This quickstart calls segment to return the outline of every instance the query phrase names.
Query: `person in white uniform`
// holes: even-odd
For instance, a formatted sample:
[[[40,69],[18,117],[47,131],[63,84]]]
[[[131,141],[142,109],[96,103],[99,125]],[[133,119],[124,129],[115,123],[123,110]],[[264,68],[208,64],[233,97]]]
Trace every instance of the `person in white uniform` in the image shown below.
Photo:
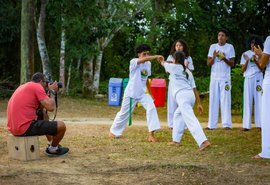
[[[172,85],[172,94],[177,104],[177,108],[174,114],[173,123],[173,133],[172,140],[169,144],[175,145],[179,145],[183,135],[186,125],[199,147],[199,150],[203,150],[211,144],[207,139],[199,122],[194,113],[193,108],[195,101],[195,97],[196,97],[198,108],[201,113],[203,110],[192,73],[188,70],[184,64],[185,58],[185,54],[180,51],[176,51],[173,56],[173,63],[169,63],[162,61],[160,62],[164,67],[166,71],[170,73],[170,82]]]
[[[149,142],[155,142],[156,140],[154,133],[156,130],[160,129],[160,124],[156,108],[152,99],[151,94],[150,86],[147,77],[151,75],[151,63],[150,61],[155,59],[159,60],[163,59],[164,60],[163,56],[159,55],[155,55],[151,56],[149,54],[150,50],[151,50],[149,46],[145,44],[140,44],[136,49],[136,54],[138,58],[134,58],[130,61],[129,70],[129,81],[124,92],[121,109],[117,114],[112,125],[110,129],[109,137],[113,138],[117,138],[121,136],[123,132],[126,127],[127,122],[130,116],[130,109],[133,111],[137,102],[139,102],[146,110],[146,115],[149,134],[148,139]],[[146,85],[148,89],[150,94],[146,94]]]
[[[193,61],[189,53],[189,49],[185,41],[180,39],[177,39],[173,44],[171,48],[170,54],[167,59],[166,62],[171,63],[173,60],[173,55],[175,51],[182,51],[184,52],[186,57],[185,60],[185,66],[191,71],[195,70],[194,69]],[[175,111],[177,107],[177,104],[173,97],[171,91],[171,87],[170,81],[168,87],[167,100],[167,118],[168,126],[169,128],[173,128],[173,116]]]
[[[262,106],[261,117],[261,137],[262,152],[257,155],[253,157],[256,159],[270,159],[270,118],[269,114],[270,96],[270,45],[270,36],[268,36],[264,44],[264,48],[263,53],[260,47],[254,49],[255,53],[260,56],[259,57],[260,65],[261,69],[264,69],[266,66],[265,74],[263,82]]]
[[[235,52],[233,45],[226,43],[228,39],[228,31],[222,28],[218,33],[218,43],[216,43],[211,45],[208,54],[207,65],[211,67],[210,85],[209,92],[209,114],[208,127],[206,128],[211,130],[216,129],[218,125],[219,106],[220,104],[221,112],[222,127],[226,129],[232,129],[231,110],[231,68],[234,64]]]
[[[261,106],[262,88],[263,74],[260,68],[259,63],[257,59],[258,57],[254,52],[254,46],[257,45],[261,44],[257,38],[253,37],[249,40],[249,44],[250,50],[247,51],[243,53],[241,59],[240,64],[244,73],[244,90],[243,97],[244,95],[243,108],[243,119],[242,121],[243,131],[249,131],[251,128],[252,119],[252,115],[253,99],[254,101],[254,120],[256,129],[261,127]],[[262,44],[261,47],[263,47]]]

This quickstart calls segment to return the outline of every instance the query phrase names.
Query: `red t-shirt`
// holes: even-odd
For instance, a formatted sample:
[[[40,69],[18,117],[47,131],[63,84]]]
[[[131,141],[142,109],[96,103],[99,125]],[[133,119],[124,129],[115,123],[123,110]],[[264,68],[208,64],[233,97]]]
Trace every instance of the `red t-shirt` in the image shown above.
[[[39,83],[32,82],[28,82],[18,87],[11,97],[8,103],[7,112],[7,127],[10,132],[14,135],[20,135],[24,134],[29,127],[32,121],[37,119],[36,111],[40,105],[40,101],[44,100],[48,98],[49,98],[44,89],[42,85]]]

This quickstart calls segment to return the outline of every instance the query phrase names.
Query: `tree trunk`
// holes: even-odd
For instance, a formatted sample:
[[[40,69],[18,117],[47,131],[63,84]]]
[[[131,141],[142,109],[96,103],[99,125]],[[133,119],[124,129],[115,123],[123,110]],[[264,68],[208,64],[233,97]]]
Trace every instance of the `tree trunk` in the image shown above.
[[[30,81],[31,77],[34,73],[34,19],[35,1],[33,0],[26,0],[22,1],[21,22],[21,72],[20,77],[21,75],[20,82],[21,84],[26,83],[24,82]]]
[[[43,72],[47,77],[51,77],[52,75],[51,70],[49,66],[49,58],[46,46],[44,34],[44,27],[46,15],[46,6],[48,2],[48,0],[41,0],[41,6],[39,19],[37,31],[37,39],[39,51],[42,63],[43,71]]]
[[[71,69],[73,60],[71,60],[68,71],[68,78],[67,82],[66,91],[64,91],[68,94],[66,95],[69,95],[69,88],[71,76]]]
[[[77,61],[76,74],[77,77],[79,77],[80,73],[81,60],[81,56],[80,55]]]
[[[156,27],[157,29],[158,20],[160,17],[162,13],[162,8],[163,0],[151,0],[152,8],[153,12],[152,17],[151,26],[150,30],[151,28],[150,37],[150,43],[154,44],[155,42],[156,44],[157,35],[158,34],[157,31]]]
[[[61,81],[63,85],[61,91],[62,95],[65,91],[65,31],[63,28],[61,35],[61,41],[60,56],[60,66],[59,77],[59,81]]]
[[[84,63],[83,68],[83,95],[84,97],[91,96],[89,97],[94,97],[95,94],[94,93],[92,85],[93,87],[93,62],[94,58],[93,57],[91,58]]]
[[[95,62],[94,76],[93,85],[92,92],[93,90],[93,95],[99,94],[98,93],[99,88],[100,74],[102,62],[103,52],[105,52],[101,49],[103,48],[101,48]]]

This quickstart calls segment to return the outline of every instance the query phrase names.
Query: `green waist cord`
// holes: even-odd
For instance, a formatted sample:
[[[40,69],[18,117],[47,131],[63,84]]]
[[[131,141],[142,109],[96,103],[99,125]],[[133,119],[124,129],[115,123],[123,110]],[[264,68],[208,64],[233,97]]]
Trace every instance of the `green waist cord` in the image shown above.
[[[132,124],[132,98],[130,98],[130,102],[129,113],[129,126],[133,125]]]

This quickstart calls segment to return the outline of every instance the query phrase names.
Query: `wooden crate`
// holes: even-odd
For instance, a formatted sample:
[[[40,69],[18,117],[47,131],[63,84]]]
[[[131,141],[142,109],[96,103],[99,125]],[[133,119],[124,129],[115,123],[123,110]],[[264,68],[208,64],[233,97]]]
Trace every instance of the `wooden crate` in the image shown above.
[[[16,137],[18,136],[9,135],[8,138],[7,142],[8,148],[9,157],[15,159],[27,161],[30,160],[35,160],[40,159],[40,155],[39,142],[38,136]]]

